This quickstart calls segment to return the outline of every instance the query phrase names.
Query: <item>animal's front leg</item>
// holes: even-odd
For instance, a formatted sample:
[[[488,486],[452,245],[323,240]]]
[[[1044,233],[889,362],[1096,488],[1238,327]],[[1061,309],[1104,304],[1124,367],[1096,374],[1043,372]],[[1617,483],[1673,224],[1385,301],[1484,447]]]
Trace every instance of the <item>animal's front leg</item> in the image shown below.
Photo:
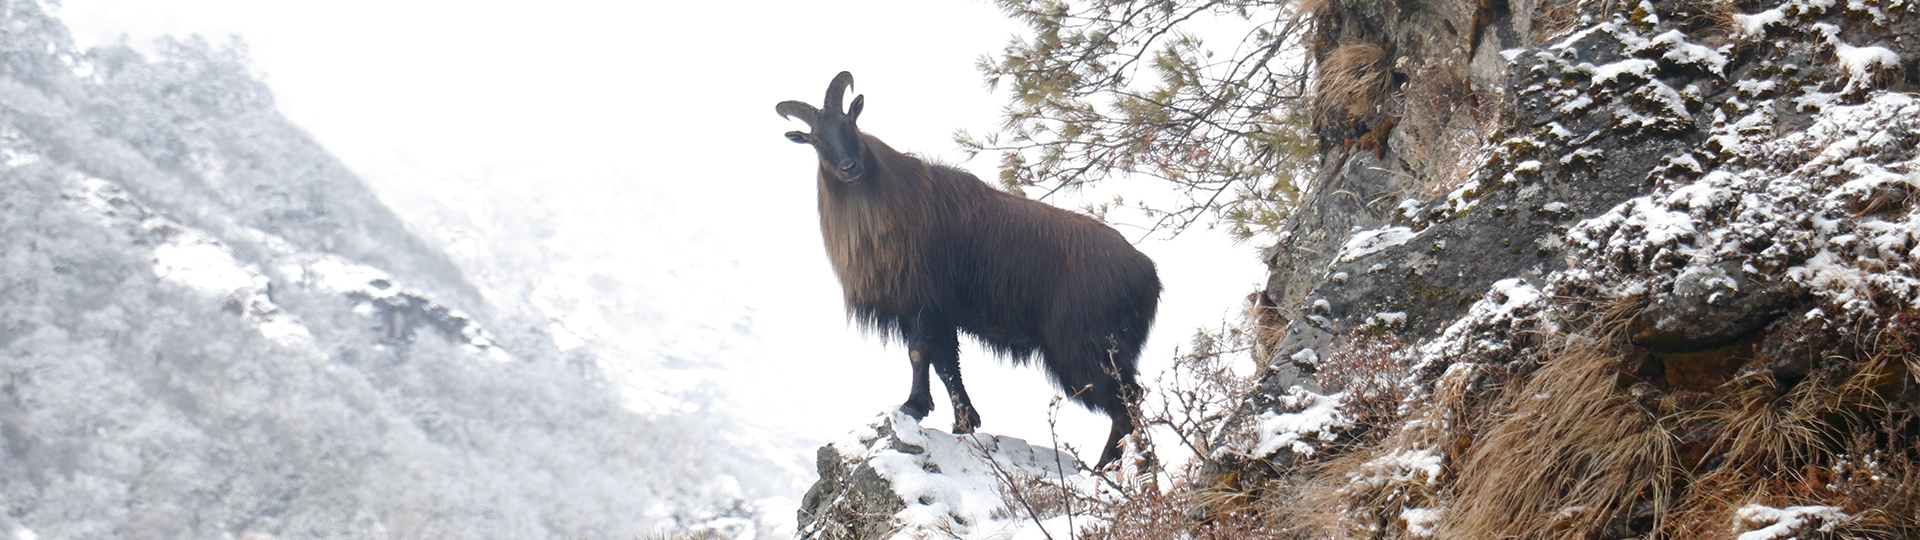
[[[909,356],[912,366],[912,384],[909,398],[900,406],[900,410],[910,415],[916,420],[924,419],[934,406],[930,393],[929,366],[922,352],[916,348],[909,351]]]
[[[915,323],[908,335],[910,352],[922,363],[916,364],[917,369],[925,369],[929,364],[940,377],[950,396],[954,409],[954,419],[953,432],[958,433],[972,433],[981,423],[978,413],[970,402],[961,380],[958,364],[957,328],[940,317],[922,316]]]

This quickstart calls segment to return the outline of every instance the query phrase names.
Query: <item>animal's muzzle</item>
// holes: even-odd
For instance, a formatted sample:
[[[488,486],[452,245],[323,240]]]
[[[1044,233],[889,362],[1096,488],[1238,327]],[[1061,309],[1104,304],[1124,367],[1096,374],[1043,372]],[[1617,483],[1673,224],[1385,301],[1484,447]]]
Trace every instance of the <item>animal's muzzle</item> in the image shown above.
[[[857,161],[851,161],[838,166],[839,177],[842,181],[850,183],[858,182],[863,176],[864,170]]]

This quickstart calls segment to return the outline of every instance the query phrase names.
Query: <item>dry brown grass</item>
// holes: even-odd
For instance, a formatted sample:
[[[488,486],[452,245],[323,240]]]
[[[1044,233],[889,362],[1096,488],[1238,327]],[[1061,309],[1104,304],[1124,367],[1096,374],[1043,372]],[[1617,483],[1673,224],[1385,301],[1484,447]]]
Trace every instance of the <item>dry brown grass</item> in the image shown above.
[[[1674,510],[1666,534],[1674,538],[1722,538],[1739,532],[1734,512],[1750,503],[1772,506],[1819,505],[1840,507],[1853,518],[1818,532],[1820,538],[1908,538],[1920,533],[1920,470],[1913,461],[1920,450],[1912,436],[1913,414],[1890,405],[1886,398],[1903,390],[1916,358],[1898,321],[1892,326],[1870,333],[1854,353],[1825,357],[1822,370],[1782,392],[1770,373],[1760,372],[1728,383],[1726,395],[1698,410],[1675,415],[1683,429],[1704,434],[1709,446],[1700,463],[1689,464],[1694,472]]]
[[[1365,41],[1350,40],[1343,42],[1318,60],[1318,77],[1315,82],[1316,124],[1323,125],[1357,118],[1376,111],[1386,97],[1391,79],[1385,62],[1387,54],[1381,44]]]
[[[1553,338],[1543,356],[1545,365],[1504,392],[1486,429],[1460,465],[1457,492],[1441,530],[1441,538],[1529,538],[1580,537],[1604,530],[1613,519],[1634,515],[1636,503],[1644,501],[1657,508],[1666,506],[1674,470],[1673,437],[1657,416],[1639,401],[1651,391],[1643,386],[1622,387],[1622,365],[1627,353],[1610,341],[1575,335]]]
[[[1690,6],[1688,19],[1682,22],[1692,35],[1711,45],[1721,45],[1737,38],[1741,27],[1734,16],[1741,13],[1736,2],[1732,0],[1702,0]]]
[[[1271,358],[1279,344],[1285,337],[1287,322],[1280,309],[1267,295],[1264,289],[1254,291],[1246,297],[1242,316],[1249,326],[1251,346],[1254,359],[1262,361]]]
[[[1794,389],[1794,396],[1779,396],[1770,376],[1732,390],[1722,398],[1699,410],[1680,413],[1675,419],[1696,431],[1716,436],[1701,454],[1702,459],[1713,459],[1715,463],[1685,463],[1695,471],[1726,465],[1732,468],[1764,467],[1773,470],[1791,470],[1798,456],[1808,455],[1822,443],[1822,435],[1826,430],[1815,407],[1810,405],[1820,400],[1815,394],[1825,394],[1818,384],[1801,385]]]

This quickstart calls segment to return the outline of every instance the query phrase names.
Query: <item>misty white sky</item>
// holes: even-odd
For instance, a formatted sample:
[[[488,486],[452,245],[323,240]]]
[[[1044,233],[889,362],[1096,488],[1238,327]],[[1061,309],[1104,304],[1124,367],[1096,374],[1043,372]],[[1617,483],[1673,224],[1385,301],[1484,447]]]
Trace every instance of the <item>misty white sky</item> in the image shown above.
[[[239,35],[284,113],[365,179],[414,229],[448,247],[495,301],[530,303],[554,320],[556,334],[575,335],[621,353],[600,360],[637,397],[701,384],[720,389],[732,408],[810,444],[838,436],[906,398],[908,373],[905,354],[845,325],[837,285],[821,250],[814,205],[813,152],[780,136],[797,126],[772,112],[776,102],[795,98],[817,104],[832,74],[849,69],[867,102],[861,126],[896,147],[953,162],[991,179],[992,159],[963,162],[951,139],[956,128],[988,133],[998,122],[1001,100],[984,87],[973,63],[980,55],[997,52],[1018,29],[985,1],[705,2],[548,2],[165,0],[64,0],[58,13],[82,45],[125,42],[139,49],[158,36],[200,34],[219,44]],[[1174,241],[1147,240],[1139,247],[1155,259],[1166,287],[1159,320],[1142,363],[1147,381],[1198,326],[1219,324],[1265,277],[1253,247],[1232,245],[1222,233],[1196,230]],[[1034,368],[1016,368],[969,347],[962,352],[967,383],[989,431],[1049,444],[1044,404],[1056,393]],[[1060,436],[1091,459],[1106,434],[1106,419],[1074,408],[1063,411]],[[925,425],[948,426],[950,407],[936,390],[938,408]]]

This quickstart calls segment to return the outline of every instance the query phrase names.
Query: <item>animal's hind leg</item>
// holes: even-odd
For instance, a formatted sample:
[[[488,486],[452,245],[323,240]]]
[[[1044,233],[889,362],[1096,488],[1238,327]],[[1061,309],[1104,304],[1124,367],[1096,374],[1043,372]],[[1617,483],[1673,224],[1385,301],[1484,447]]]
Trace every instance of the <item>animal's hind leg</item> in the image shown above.
[[[915,332],[910,337],[910,348],[934,368],[948,392],[954,409],[953,433],[972,433],[981,423],[978,413],[972,405],[961,378],[958,355],[957,330],[952,324],[930,318],[924,318],[915,325]]]
[[[1133,361],[1137,356],[1137,347],[1108,340],[1108,343],[1081,343],[1076,346],[1054,347],[1047,350],[1049,367],[1073,400],[1104,413],[1111,419],[1111,428],[1095,470],[1104,469],[1121,457],[1125,437],[1134,431],[1134,404],[1140,397],[1140,389],[1136,381],[1136,369]]]
[[[1114,398],[1101,403],[1100,407],[1111,419],[1111,426],[1109,435],[1100,458],[1094,470],[1102,470],[1120,458],[1124,447],[1124,438],[1134,430],[1132,411],[1129,400],[1124,396],[1129,393],[1137,393],[1137,391],[1121,390]]]
[[[948,391],[955,410],[953,432],[958,433],[971,433],[982,424],[977,410],[973,406],[962,382],[957,354],[945,358],[944,362],[936,360],[934,367]]]

